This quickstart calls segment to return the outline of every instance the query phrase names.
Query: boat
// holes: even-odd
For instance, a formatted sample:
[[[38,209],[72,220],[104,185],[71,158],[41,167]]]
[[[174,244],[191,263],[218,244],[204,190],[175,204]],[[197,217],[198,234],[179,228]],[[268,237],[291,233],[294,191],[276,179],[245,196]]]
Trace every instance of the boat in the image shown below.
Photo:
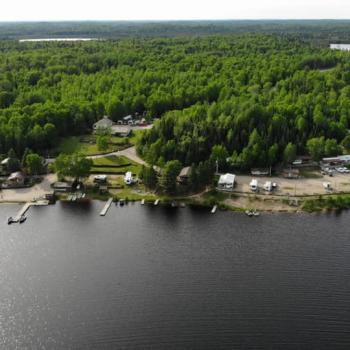
[[[173,208],[177,208],[178,207],[178,203],[176,201],[172,201],[171,206]]]
[[[252,211],[250,210],[246,210],[245,213],[247,216],[252,217],[254,215]]]
[[[142,199],[141,204],[142,205],[146,204],[145,203],[145,199]]]
[[[16,221],[12,218],[14,217],[9,217],[8,220],[8,225],[9,225],[15,222]]]
[[[119,202],[120,206],[124,206],[125,202],[125,200],[124,199],[120,199]]]
[[[22,215],[19,220],[20,225],[21,224],[25,222],[27,218],[25,215]]]
[[[260,213],[258,211],[254,210],[252,213],[254,217],[256,217],[260,216]]]

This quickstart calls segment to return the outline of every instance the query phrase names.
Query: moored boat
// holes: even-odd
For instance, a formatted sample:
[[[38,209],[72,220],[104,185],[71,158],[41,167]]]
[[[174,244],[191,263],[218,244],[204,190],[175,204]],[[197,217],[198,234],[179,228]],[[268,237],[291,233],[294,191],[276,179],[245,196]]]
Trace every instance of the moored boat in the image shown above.
[[[9,217],[8,220],[8,225],[9,225],[15,222],[13,218],[14,217]]]

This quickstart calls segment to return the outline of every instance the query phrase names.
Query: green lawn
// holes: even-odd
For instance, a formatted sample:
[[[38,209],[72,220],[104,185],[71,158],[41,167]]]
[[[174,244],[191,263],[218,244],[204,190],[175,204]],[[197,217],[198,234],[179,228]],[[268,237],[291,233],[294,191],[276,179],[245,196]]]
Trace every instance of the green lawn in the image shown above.
[[[117,151],[122,147],[120,147],[116,145],[109,145],[109,148],[105,151],[99,151],[96,144],[94,143],[81,142],[81,138],[73,136],[74,137],[68,137],[63,139],[57,148],[58,153],[72,154],[73,153],[77,152],[81,153],[85,155],[90,155],[108,153],[116,151]]]
[[[136,141],[140,136],[143,130],[135,130],[129,138],[126,138],[114,136],[111,137],[111,141],[107,150],[103,151],[99,151],[95,142],[96,139],[94,135],[75,136],[63,138],[57,148],[57,153],[61,153],[70,154],[77,152],[87,155],[103,154],[118,151],[126,147],[134,145]]]
[[[100,173],[121,175],[126,173],[128,170],[137,175],[139,175],[142,166],[124,156],[107,156],[105,157],[99,158],[93,160],[93,166],[90,173]]]

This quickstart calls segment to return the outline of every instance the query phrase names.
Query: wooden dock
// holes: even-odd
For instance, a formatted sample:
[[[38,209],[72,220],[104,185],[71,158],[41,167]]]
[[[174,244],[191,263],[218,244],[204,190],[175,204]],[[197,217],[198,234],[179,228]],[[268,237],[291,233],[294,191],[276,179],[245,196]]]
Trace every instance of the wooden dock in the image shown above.
[[[23,207],[22,207],[14,218],[14,222],[19,222],[20,218],[28,211],[30,207],[35,206],[45,206],[49,204],[50,203],[46,200],[39,200],[41,201],[29,202],[25,203]]]
[[[107,213],[113,201],[113,198],[109,198],[107,202],[101,212],[100,211],[100,216],[105,216]]]

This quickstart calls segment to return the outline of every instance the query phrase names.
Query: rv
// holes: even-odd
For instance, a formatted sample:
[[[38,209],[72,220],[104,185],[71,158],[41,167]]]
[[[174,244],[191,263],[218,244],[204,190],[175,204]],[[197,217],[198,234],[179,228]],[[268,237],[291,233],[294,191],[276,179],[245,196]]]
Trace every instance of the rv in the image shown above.
[[[326,191],[332,191],[332,188],[331,183],[327,182],[325,182],[324,181],[323,186]]]
[[[264,190],[270,192],[272,192],[273,188],[273,185],[271,181],[267,181],[264,185]]]
[[[256,191],[258,190],[258,181],[256,179],[252,179],[252,181],[250,183],[250,189],[255,192]]]
[[[126,185],[130,185],[133,184],[134,180],[133,182],[132,172],[128,171],[125,175],[124,178],[124,182]]]

